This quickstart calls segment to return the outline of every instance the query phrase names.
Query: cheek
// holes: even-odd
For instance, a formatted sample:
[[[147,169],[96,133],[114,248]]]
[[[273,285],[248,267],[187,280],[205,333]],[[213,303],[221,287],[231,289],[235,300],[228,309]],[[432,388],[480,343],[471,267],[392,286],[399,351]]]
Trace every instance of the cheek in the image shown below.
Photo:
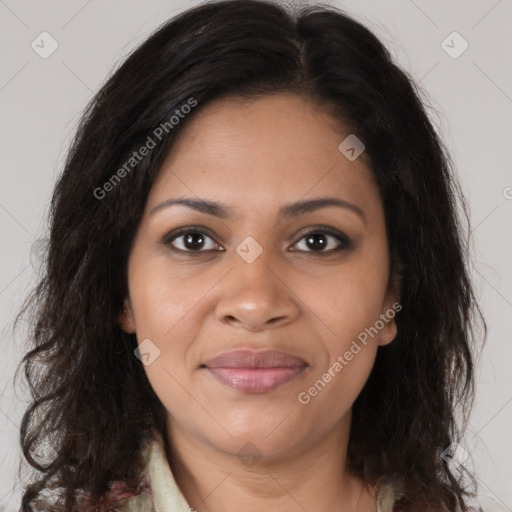
[[[134,253],[130,269],[130,296],[136,316],[137,333],[146,337],[159,339],[163,345],[165,340],[172,339],[175,332],[180,329],[183,319],[194,314],[198,304],[211,287],[211,283],[207,281],[202,273],[195,269],[191,270],[176,264],[171,264],[166,256],[144,255],[141,250],[140,254]]]
[[[367,329],[373,326],[381,314],[386,291],[387,279],[386,273],[374,267],[370,268],[354,265],[347,265],[318,280],[313,284],[304,283],[297,294],[305,298],[304,302],[310,307],[313,320],[318,320],[318,325],[322,327],[325,342],[330,352],[345,350],[351,342]]]
[[[186,407],[186,399],[188,395],[184,392],[190,385],[190,373],[193,369],[188,366],[190,348],[200,329],[200,323],[195,321],[201,297],[207,293],[209,284],[196,273],[193,277],[188,276],[186,282],[179,267],[175,269],[163,258],[146,255],[141,251],[134,251],[129,268],[130,298],[135,316],[136,334],[141,354],[146,346],[151,354],[150,364],[144,364],[144,369],[152,387],[161,401],[167,408]]]
[[[306,386],[301,390],[297,397],[298,407],[303,408],[303,413],[315,419],[315,421],[327,428],[333,427],[349,412],[364,386],[371,372],[375,358],[376,346],[368,346],[355,350],[348,350],[335,355],[329,366],[306,382]]]
[[[323,331],[322,342],[328,359],[316,368],[301,390],[303,394],[297,397],[299,403],[309,408],[312,415],[329,424],[335,422],[349,410],[364,386],[372,370],[378,347],[378,335],[373,329],[379,318],[385,293],[385,280],[377,269],[361,269],[354,266],[332,274],[330,279],[320,282],[321,286],[309,287],[309,302],[316,305],[315,314],[326,327]]]
[[[335,416],[344,413],[357,397],[364,385],[372,369],[377,351],[378,332],[375,327],[381,313],[387,285],[387,263],[384,257],[379,262],[369,252],[354,259],[351,264],[341,265],[329,275],[315,281],[315,285],[303,286],[301,293],[307,298],[306,302],[313,305],[311,318],[322,327],[322,343],[328,357],[314,373],[307,383],[308,388],[303,390],[308,396],[305,400],[316,400],[317,405],[328,402],[330,409]],[[375,254],[384,254],[375,250]],[[317,414],[323,414],[319,409]]]

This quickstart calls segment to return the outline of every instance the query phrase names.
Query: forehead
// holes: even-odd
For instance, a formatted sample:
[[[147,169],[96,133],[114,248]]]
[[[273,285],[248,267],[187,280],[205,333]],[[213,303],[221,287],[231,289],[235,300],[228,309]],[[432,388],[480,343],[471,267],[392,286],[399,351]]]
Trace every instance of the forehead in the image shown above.
[[[230,97],[212,101],[196,112],[179,134],[159,173],[148,200],[148,206],[153,208],[156,203],[168,199],[169,194],[206,197],[241,207],[266,208],[272,205],[295,201],[308,195],[335,195],[346,199],[377,193],[369,161],[364,153],[354,161],[347,159],[337,147],[350,133],[341,122],[330,115],[327,111],[301,95],[285,93],[252,99]]]

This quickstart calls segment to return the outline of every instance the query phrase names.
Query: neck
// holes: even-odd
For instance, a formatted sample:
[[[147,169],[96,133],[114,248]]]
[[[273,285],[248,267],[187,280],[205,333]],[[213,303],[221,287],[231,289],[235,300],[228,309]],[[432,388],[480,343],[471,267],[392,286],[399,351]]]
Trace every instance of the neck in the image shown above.
[[[334,429],[316,443],[302,446],[294,451],[270,457],[241,457],[235,453],[229,453],[184,430],[170,419],[167,429],[168,439],[171,452],[166,455],[177,483],[190,506],[198,512],[234,512],[242,509],[247,512],[266,510],[294,512],[314,511],[319,512],[355,512],[376,510],[375,497],[363,482],[345,471],[349,422]]]

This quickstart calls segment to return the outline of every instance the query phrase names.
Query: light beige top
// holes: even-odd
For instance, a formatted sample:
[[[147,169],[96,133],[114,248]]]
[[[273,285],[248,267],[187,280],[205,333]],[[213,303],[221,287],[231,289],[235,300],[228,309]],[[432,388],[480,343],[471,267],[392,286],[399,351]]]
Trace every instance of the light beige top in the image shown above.
[[[146,461],[149,480],[152,492],[146,491],[136,496],[125,498],[118,508],[119,512],[191,512],[195,511],[187,502],[175,480],[165,454],[164,444],[160,433],[154,430],[154,437],[147,442],[143,449],[144,457]],[[379,493],[377,505],[377,512],[392,512],[394,500],[393,490],[387,486]]]

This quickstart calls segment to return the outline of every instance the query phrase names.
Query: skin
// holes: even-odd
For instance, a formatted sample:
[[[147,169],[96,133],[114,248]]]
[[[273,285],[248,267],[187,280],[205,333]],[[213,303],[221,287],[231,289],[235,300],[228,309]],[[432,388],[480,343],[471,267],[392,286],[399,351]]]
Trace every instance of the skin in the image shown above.
[[[168,412],[169,465],[188,503],[198,511],[305,511],[376,511],[375,491],[345,471],[345,465],[352,406],[370,374],[379,345],[390,343],[396,335],[396,325],[391,319],[306,406],[298,402],[298,394],[308,390],[366,328],[371,326],[398,301],[396,281],[389,268],[389,252],[382,201],[365,153],[351,163],[337,148],[350,132],[317,105],[300,95],[281,93],[255,99],[225,98],[206,104],[181,131],[152,188],[129,256],[128,275],[129,292],[121,318],[125,332],[135,332],[139,343],[148,338],[160,349],[160,355],[144,369],[154,390]],[[247,394],[220,383],[200,365],[209,358],[235,348],[275,348],[300,356],[310,365],[294,379],[266,393]],[[335,197],[356,205],[362,216],[351,209],[329,206],[293,218],[279,219],[277,210],[285,204],[321,196]],[[232,217],[223,219],[178,204],[150,213],[155,207],[168,199],[182,197],[202,198],[219,202],[231,210]],[[315,250],[304,234],[321,226],[330,226],[349,237],[353,245],[327,255],[328,251],[341,243],[327,233],[327,247]],[[165,245],[161,242],[173,229],[200,225],[209,237],[187,246],[184,235]],[[250,264],[235,250],[250,235],[264,251]],[[255,456],[251,463],[237,454],[244,447],[243,453]]]

